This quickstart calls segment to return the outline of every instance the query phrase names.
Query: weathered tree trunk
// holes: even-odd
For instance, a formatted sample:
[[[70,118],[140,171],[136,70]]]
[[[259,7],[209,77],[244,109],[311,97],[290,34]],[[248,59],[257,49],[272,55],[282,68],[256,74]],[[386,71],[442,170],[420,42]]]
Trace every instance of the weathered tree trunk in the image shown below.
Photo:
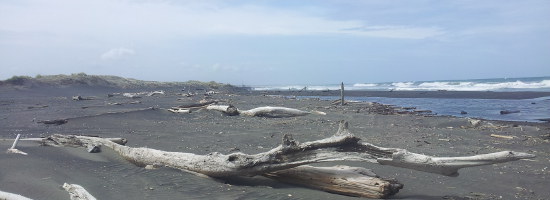
[[[401,189],[403,188],[403,185],[392,179],[384,179],[380,178],[370,170],[364,168],[345,166],[323,167],[315,167],[307,165],[304,165],[293,168],[266,173],[264,176],[280,181],[304,186],[329,192],[351,196],[365,197],[370,198],[386,198],[397,193]]]
[[[450,176],[457,176],[459,169],[468,167],[513,161],[525,158],[531,158],[535,155],[517,152],[508,151],[464,157],[436,157],[408,152],[404,149],[379,147],[368,143],[362,143],[348,131],[347,123],[343,122],[335,136],[310,142],[300,143],[292,139],[291,135],[284,135],[282,145],[266,152],[251,155],[238,152],[226,155],[215,152],[205,155],[198,155],[190,153],[170,152],[147,148],[134,148],[121,145],[107,139],[95,137],[67,135],[53,135],[43,140],[45,144],[72,146],[79,146],[102,145],[111,148],[127,159],[140,166],[153,165],[168,166],[174,168],[191,171],[214,177],[243,176],[252,176],[295,167],[311,163],[335,161],[363,161],[411,169]]]
[[[362,143],[348,131],[348,126],[346,122],[341,122],[338,132],[331,137],[310,142],[300,143],[292,139],[291,135],[284,135],[282,144],[277,147],[266,152],[251,155],[238,152],[226,155],[215,152],[205,155],[198,155],[190,153],[170,152],[147,148],[135,148],[123,146],[126,140],[118,138],[102,138],[85,136],[63,135],[53,135],[43,140],[43,144],[57,146],[107,146],[131,162],[139,166],[165,166],[219,178],[237,176],[246,176],[263,175],[274,178],[333,192],[354,196],[382,197],[396,193],[402,186],[398,182],[363,176],[374,174],[355,168],[345,169],[340,173],[338,168],[326,168],[296,167],[312,163],[335,161],[363,161],[433,173],[449,176],[458,176],[458,170],[462,168],[499,163],[534,157],[534,155],[518,152],[508,151],[464,157],[436,157],[413,153],[403,149],[379,147],[368,143]]]
[[[268,106],[264,107],[260,107],[248,110],[239,110],[230,104],[229,106],[223,105],[211,105],[206,108],[209,110],[216,110],[231,116],[236,115],[252,116],[263,117],[271,117],[275,118],[284,117],[289,117],[302,116],[307,115],[313,112],[309,112],[300,110],[292,108],[280,107],[274,107]],[[325,114],[320,112],[314,112],[312,113]]]
[[[304,111],[296,109],[283,107],[275,107],[267,106],[265,107],[260,107],[248,110],[241,111],[240,113],[241,115],[250,116],[271,117],[287,117],[302,116],[307,115],[312,113],[310,112]]]

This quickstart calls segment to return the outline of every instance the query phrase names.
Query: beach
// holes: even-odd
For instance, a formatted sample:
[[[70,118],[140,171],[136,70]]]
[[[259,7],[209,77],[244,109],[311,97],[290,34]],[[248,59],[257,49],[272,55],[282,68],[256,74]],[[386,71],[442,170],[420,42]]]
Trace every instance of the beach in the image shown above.
[[[151,88],[54,87],[23,89],[2,89],[0,96],[0,149],[9,149],[17,133],[26,139],[57,134],[93,135],[103,137],[120,137],[128,139],[127,146],[200,154],[241,152],[251,154],[267,151],[279,145],[284,134],[292,134],[297,141],[303,142],[326,138],[336,133],[340,119],[349,122],[351,132],[365,141],[383,147],[403,148],[413,152],[436,156],[467,156],[508,150],[535,154],[536,158],[499,164],[462,169],[458,177],[451,177],[369,163],[355,162],[329,162],[313,164],[317,166],[331,166],[342,164],[373,169],[379,176],[398,179],[405,187],[391,198],[400,199],[547,199],[550,194],[547,188],[550,184],[548,167],[550,163],[549,156],[550,123],[512,122],[484,120],[474,127],[467,118],[431,115],[420,112],[404,112],[399,108],[362,102],[334,105],[329,101],[316,98],[298,98],[302,96],[339,96],[339,91],[298,92],[294,91],[255,91],[208,88],[182,91],[180,87]],[[68,199],[68,194],[59,187],[65,182],[82,185],[98,199],[358,199],[278,182],[262,177],[246,177],[227,180],[207,178],[170,168],[148,170],[132,164],[105,147],[101,153],[88,153],[82,148],[60,147],[46,147],[32,141],[21,141],[17,147],[29,155],[2,154],[0,169],[0,191],[20,194],[33,199]],[[230,104],[240,109],[250,109],[262,106],[279,106],[326,113],[286,118],[273,118],[224,115],[216,111],[197,109],[189,113],[172,113],[166,110],[171,107],[195,103],[203,99],[216,100],[221,106]],[[346,96],[403,97],[410,98],[478,98],[484,99],[531,98],[550,96],[548,92],[461,92],[439,91],[349,91]],[[165,94],[142,95],[138,98],[131,98],[121,95],[126,92],[150,92],[161,89]],[[56,125],[42,122],[65,118],[66,123]],[[71,100],[76,94],[88,100]],[[508,136],[501,138],[494,135]]]

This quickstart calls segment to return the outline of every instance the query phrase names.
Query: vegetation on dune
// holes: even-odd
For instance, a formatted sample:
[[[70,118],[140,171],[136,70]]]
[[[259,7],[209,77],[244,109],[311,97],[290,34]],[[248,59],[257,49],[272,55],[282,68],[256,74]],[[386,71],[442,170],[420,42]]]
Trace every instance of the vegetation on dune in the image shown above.
[[[152,88],[175,87],[206,87],[215,89],[224,88],[229,88],[233,86],[212,81],[208,82],[195,81],[177,82],[169,82],[147,81],[108,75],[90,75],[83,73],[74,73],[70,75],[59,74],[61,75],[37,75],[33,78],[28,76],[14,76],[4,81],[0,81],[0,85],[24,86],[28,87],[45,86],[84,86],[101,87],[124,88]]]
[[[28,80],[32,79],[32,77],[26,76],[14,76],[4,81],[2,81],[2,84],[0,84],[1,85],[4,84],[18,85],[22,85],[28,81]]]

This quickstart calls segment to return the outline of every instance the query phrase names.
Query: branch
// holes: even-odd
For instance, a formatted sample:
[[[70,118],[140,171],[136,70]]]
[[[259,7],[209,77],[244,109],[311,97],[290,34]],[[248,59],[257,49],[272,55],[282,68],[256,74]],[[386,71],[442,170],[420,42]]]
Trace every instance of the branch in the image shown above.
[[[69,193],[70,197],[71,200],[95,200],[97,199],[93,196],[85,189],[81,186],[76,184],[72,184],[64,183],[62,187]]]
[[[0,191],[0,199],[13,200],[32,200],[32,199],[16,194]]]
[[[20,150],[16,149],[17,144],[20,139],[21,134],[17,134],[16,138],[13,143],[12,146],[8,149],[6,153],[15,153],[24,155],[28,155],[28,154]]]

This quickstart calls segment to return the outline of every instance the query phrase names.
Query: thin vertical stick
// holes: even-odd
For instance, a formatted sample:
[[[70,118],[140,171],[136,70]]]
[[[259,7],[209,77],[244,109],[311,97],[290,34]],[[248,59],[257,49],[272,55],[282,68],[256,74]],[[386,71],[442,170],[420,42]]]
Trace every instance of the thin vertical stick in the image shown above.
[[[10,149],[15,149],[16,146],[20,138],[21,134],[17,134],[16,138],[12,145]]]
[[[341,84],[341,105],[343,106],[345,102],[344,97],[344,85],[342,81]]]
[[[11,147],[7,151],[7,153],[16,153],[26,155],[28,154],[24,152],[17,149],[16,148],[18,142],[20,138],[20,135],[22,134],[17,134],[16,138],[14,142]]]

